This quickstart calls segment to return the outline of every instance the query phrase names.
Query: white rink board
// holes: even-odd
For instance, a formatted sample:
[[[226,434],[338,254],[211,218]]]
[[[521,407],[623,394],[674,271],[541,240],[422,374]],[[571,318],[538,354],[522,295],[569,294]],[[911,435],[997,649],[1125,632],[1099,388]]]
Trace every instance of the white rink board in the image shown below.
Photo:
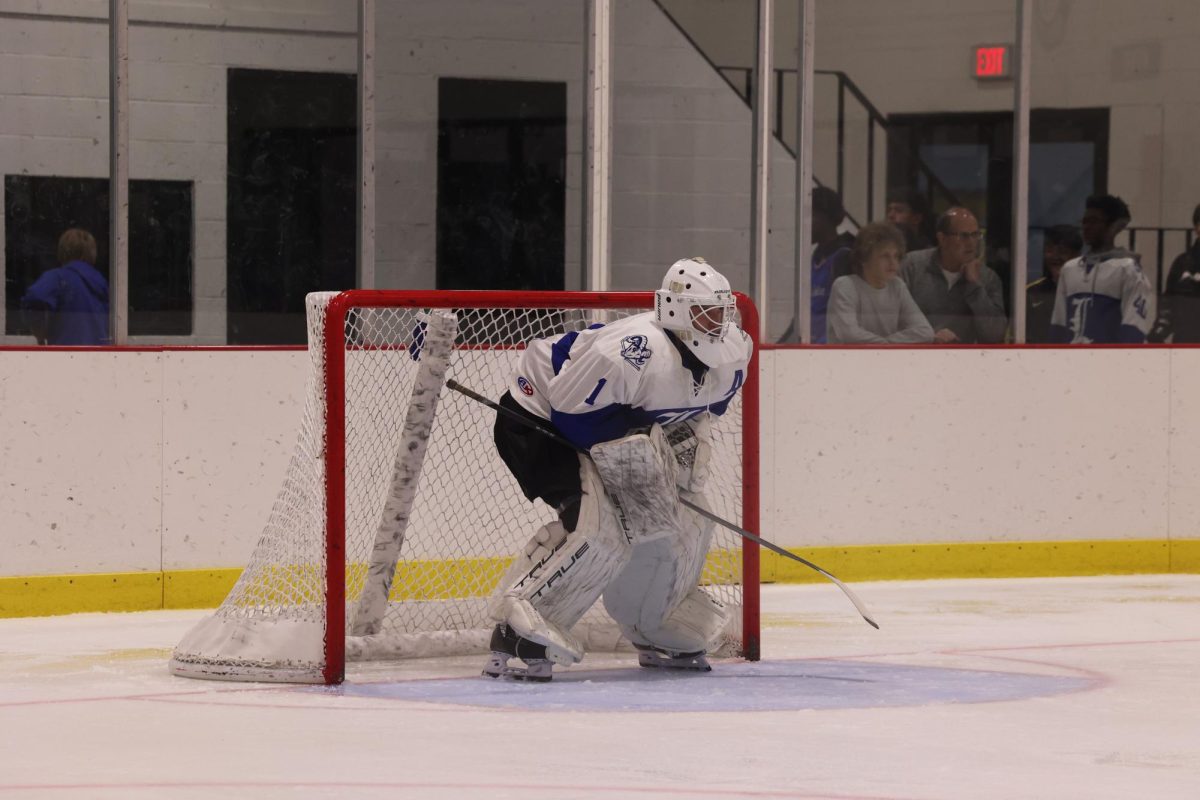
[[[1200,395],[1200,348],[1172,349],[1170,384],[1170,417],[1169,524],[1169,530],[1172,537],[1181,539],[1200,538],[1200,412],[1196,400]]]
[[[767,352],[763,368],[774,376],[774,416],[764,420],[764,480],[775,485],[763,492],[775,501],[765,509],[766,536],[787,544],[827,545],[938,542],[1158,538],[1168,537],[1168,474],[1194,472],[1197,448],[1170,448],[1169,391],[1186,398],[1200,387],[1196,374],[1170,381],[1172,353],[1186,358],[1194,352],[1159,349],[1049,349],[833,350],[810,349]]]
[[[1200,531],[1200,497],[1189,485],[1200,472],[1200,425],[1191,402],[1200,392],[1200,351],[1191,349],[1029,350],[809,350],[762,352],[762,515],[765,535],[786,546],[886,543],[1196,537]],[[31,353],[11,351],[0,355],[0,461],[0,575],[86,573],[242,566],[254,546],[279,488],[297,435],[308,357],[304,351],[220,351]],[[463,485],[511,478],[472,474]],[[467,492],[470,505],[487,504],[485,492]],[[434,446],[430,464],[450,459]],[[497,555],[507,555],[511,542],[496,542]]]
[[[266,522],[296,440],[309,360],[305,351],[169,351],[160,354],[163,376],[162,428],[164,432],[163,459],[162,570],[238,566],[246,563]]]
[[[162,443],[161,385],[158,354],[142,352],[4,352],[0,360],[0,575],[21,575],[159,570]]]

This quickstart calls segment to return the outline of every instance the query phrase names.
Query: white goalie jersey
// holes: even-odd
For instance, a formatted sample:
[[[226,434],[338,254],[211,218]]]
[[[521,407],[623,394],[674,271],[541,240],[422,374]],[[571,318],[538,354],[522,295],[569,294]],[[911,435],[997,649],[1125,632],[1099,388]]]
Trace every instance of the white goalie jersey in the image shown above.
[[[688,368],[667,333],[655,323],[653,313],[642,313],[609,324],[530,343],[509,383],[510,394],[527,410],[550,421],[563,436],[582,448],[621,437],[636,428],[682,421],[707,412],[718,416],[723,414],[744,382],[753,349],[752,339],[737,327],[732,328],[722,343],[721,365],[694,372]]]

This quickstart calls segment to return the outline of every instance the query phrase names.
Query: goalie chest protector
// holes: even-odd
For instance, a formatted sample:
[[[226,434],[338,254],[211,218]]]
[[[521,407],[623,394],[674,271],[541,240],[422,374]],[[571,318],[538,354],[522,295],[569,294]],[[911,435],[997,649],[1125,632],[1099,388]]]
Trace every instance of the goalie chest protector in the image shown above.
[[[726,336],[734,343],[734,358],[722,365],[706,369],[698,382],[665,332],[653,322],[653,313],[641,313],[610,324],[533,342],[527,348],[509,382],[509,392],[527,410],[549,420],[574,443],[583,447],[621,437],[634,428],[680,421],[707,411],[720,417],[745,381],[754,342],[739,328],[733,327]]]

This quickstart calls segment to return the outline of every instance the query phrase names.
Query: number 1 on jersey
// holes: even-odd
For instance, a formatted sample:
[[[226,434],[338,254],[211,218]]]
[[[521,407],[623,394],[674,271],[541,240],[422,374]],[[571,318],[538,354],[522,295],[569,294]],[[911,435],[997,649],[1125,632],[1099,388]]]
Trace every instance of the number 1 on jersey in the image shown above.
[[[606,383],[607,379],[605,378],[601,378],[592,392],[585,400],[585,404],[593,406],[596,399]]]

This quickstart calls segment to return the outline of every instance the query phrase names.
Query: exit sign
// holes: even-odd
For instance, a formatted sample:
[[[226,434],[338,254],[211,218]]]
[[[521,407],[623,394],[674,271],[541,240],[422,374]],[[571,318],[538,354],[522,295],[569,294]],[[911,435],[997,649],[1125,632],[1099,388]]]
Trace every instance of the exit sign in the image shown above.
[[[973,51],[972,70],[973,77],[979,80],[1007,79],[1012,77],[1011,56],[1011,47],[1007,45],[984,45],[975,47]]]

